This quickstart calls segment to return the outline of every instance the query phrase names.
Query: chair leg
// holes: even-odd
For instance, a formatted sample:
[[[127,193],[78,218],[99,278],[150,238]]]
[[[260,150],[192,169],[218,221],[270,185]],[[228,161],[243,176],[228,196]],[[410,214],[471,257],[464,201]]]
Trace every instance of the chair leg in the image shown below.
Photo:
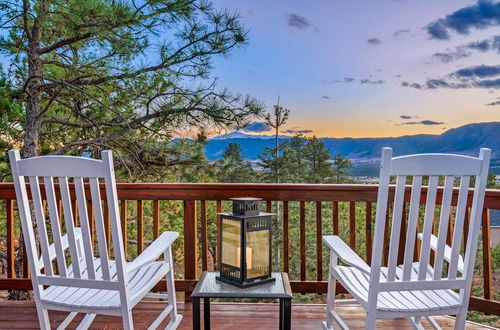
[[[422,330],[424,329],[420,321],[421,317],[417,316],[418,317],[410,317],[410,321],[413,328],[413,329],[418,330]]]
[[[327,294],[327,327],[328,329],[332,328],[332,323],[333,325],[334,320],[330,312],[334,309],[335,298],[336,292],[336,279],[334,275],[330,272],[329,276]]]
[[[338,256],[332,252],[330,252],[329,271],[328,280],[327,295],[327,299],[326,318],[327,316],[326,327],[328,329],[333,329],[332,326],[334,321],[333,312],[335,300],[336,292],[336,279],[334,275],[331,270],[334,265],[337,265],[338,261]]]
[[[172,306],[172,310],[170,312],[170,321],[168,325],[167,324],[167,329],[176,329],[183,317],[177,313],[176,294],[174,278],[173,259],[171,245],[164,253],[165,262],[169,264],[169,270],[166,275],[166,279],[168,300],[168,304]]]
[[[365,325],[365,329],[368,330],[374,330],[376,327],[376,320],[375,313],[372,313],[368,312],[366,318]]]
[[[457,330],[462,330],[466,327],[465,326],[467,315],[467,311],[465,311],[456,316],[455,324],[454,329]]]
[[[133,322],[132,313],[129,309],[128,311],[124,311],[122,315],[123,322],[123,326],[124,330],[133,330],[134,328]]]
[[[51,329],[49,316],[48,314],[48,310],[41,307],[40,308],[38,303],[37,306],[37,312],[39,321],[40,329],[45,330],[49,330]]]

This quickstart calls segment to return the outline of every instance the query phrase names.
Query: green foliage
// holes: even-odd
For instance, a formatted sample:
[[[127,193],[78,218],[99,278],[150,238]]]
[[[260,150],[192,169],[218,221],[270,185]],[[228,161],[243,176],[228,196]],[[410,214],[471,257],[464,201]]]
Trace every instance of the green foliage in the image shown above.
[[[494,274],[500,274],[500,244],[496,244],[491,250],[492,265],[492,269]]]
[[[273,182],[274,176],[276,172],[276,167],[279,166],[279,182],[300,183],[331,183],[335,180],[344,181],[348,173],[347,169],[352,167],[352,163],[340,155],[330,158],[330,149],[326,148],[323,142],[315,137],[308,139],[298,135],[280,145],[279,149],[278,158],[276,158],[276,148],[265,148],[263,154],[259,155],[259,161],[258,165],[263,169],[260,173],[262,182]]]
[[[350,170],[353,166],[352,162],[348,159],[343,157],[341,154],[338,154],[333,157],[333,166],[335,181],[336,184],[341,183],[341,178],[349,174],[349,168]]]
[[[254,182],[256,175],[255,171],[253,170],[251,162],[245,161],[242,154],[242,150],[239,144],[235,143],[229,143],[224,152],[221,159],[217,160],[214,165],[215,167],[215,176],[218,182],[237,183],[245,183]]]
[[[315,136],[309,139],[303,151],[304,158],[307,160],[308,170],[305,174],[305,178],[306,182],[311,183],[325,183],[331,181],[333,174],[333,170],[331,164],[328,162],[330,158],[330,149],[325,147],[325,144]]]
[[[487,188],[494,189],[500,189],[500,183],[499,185],[496,181],[496,176],[493,172],[489,172],[487,178]]]

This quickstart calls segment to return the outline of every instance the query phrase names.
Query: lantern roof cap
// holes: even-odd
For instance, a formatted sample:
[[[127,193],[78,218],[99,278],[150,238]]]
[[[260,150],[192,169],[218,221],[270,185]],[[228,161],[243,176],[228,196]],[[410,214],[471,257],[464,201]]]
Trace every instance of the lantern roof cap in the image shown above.
[[[262,199],[263,198],[249,197],[237,197],[233,198],[229,198],[229,200],[240,201],[261,201]]]

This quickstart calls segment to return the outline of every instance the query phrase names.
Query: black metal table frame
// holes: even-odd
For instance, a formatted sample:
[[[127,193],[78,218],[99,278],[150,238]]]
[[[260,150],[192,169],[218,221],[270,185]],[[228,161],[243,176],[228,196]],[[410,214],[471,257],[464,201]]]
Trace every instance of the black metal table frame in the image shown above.
[[[287,273],[281,273],[283,284],[285,291],[283,294],[271,294],[267,296],[260,294],[256,295],[248,294],[243,294],[239,295],[233,293],[229,295],[222,293],[199,293],[199,288],[198,284],[192,294],[193,308],[193,330],[201,330],[201,300],[203,299],[204,310],[203,314],[204,320],[204,329],[209,330],[211,322],[210,309],[210,298],[264,298],[279,299],[279,330],[291,330],[291,303],[292,295],[288,278]],[[207,272],[203,272],[202,276],[199,281],[199,283],[203,282]]]

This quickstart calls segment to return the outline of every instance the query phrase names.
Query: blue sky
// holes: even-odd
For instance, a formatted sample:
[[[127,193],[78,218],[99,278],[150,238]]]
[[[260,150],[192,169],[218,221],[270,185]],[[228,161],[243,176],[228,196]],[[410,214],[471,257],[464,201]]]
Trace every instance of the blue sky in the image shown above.
[[[500,1],[416,0],[277,0],[269,1],[219,0],[214,2],[215,7],[240,11],[245,26],[250,30],[248,46],[233,51],[231,57],[216,59],[215,68],[219,87],[227,87],[233,91],[252,95],[263,101],[270,110],[280,95],[282,105],[292,110],[290,119],[285,128],[289,132],[301,130],[320,136],[394,136],[423,133],[439,134],[444,130],[469,123],[500,120]],[[263,125],[254,125],[260,133]]]

